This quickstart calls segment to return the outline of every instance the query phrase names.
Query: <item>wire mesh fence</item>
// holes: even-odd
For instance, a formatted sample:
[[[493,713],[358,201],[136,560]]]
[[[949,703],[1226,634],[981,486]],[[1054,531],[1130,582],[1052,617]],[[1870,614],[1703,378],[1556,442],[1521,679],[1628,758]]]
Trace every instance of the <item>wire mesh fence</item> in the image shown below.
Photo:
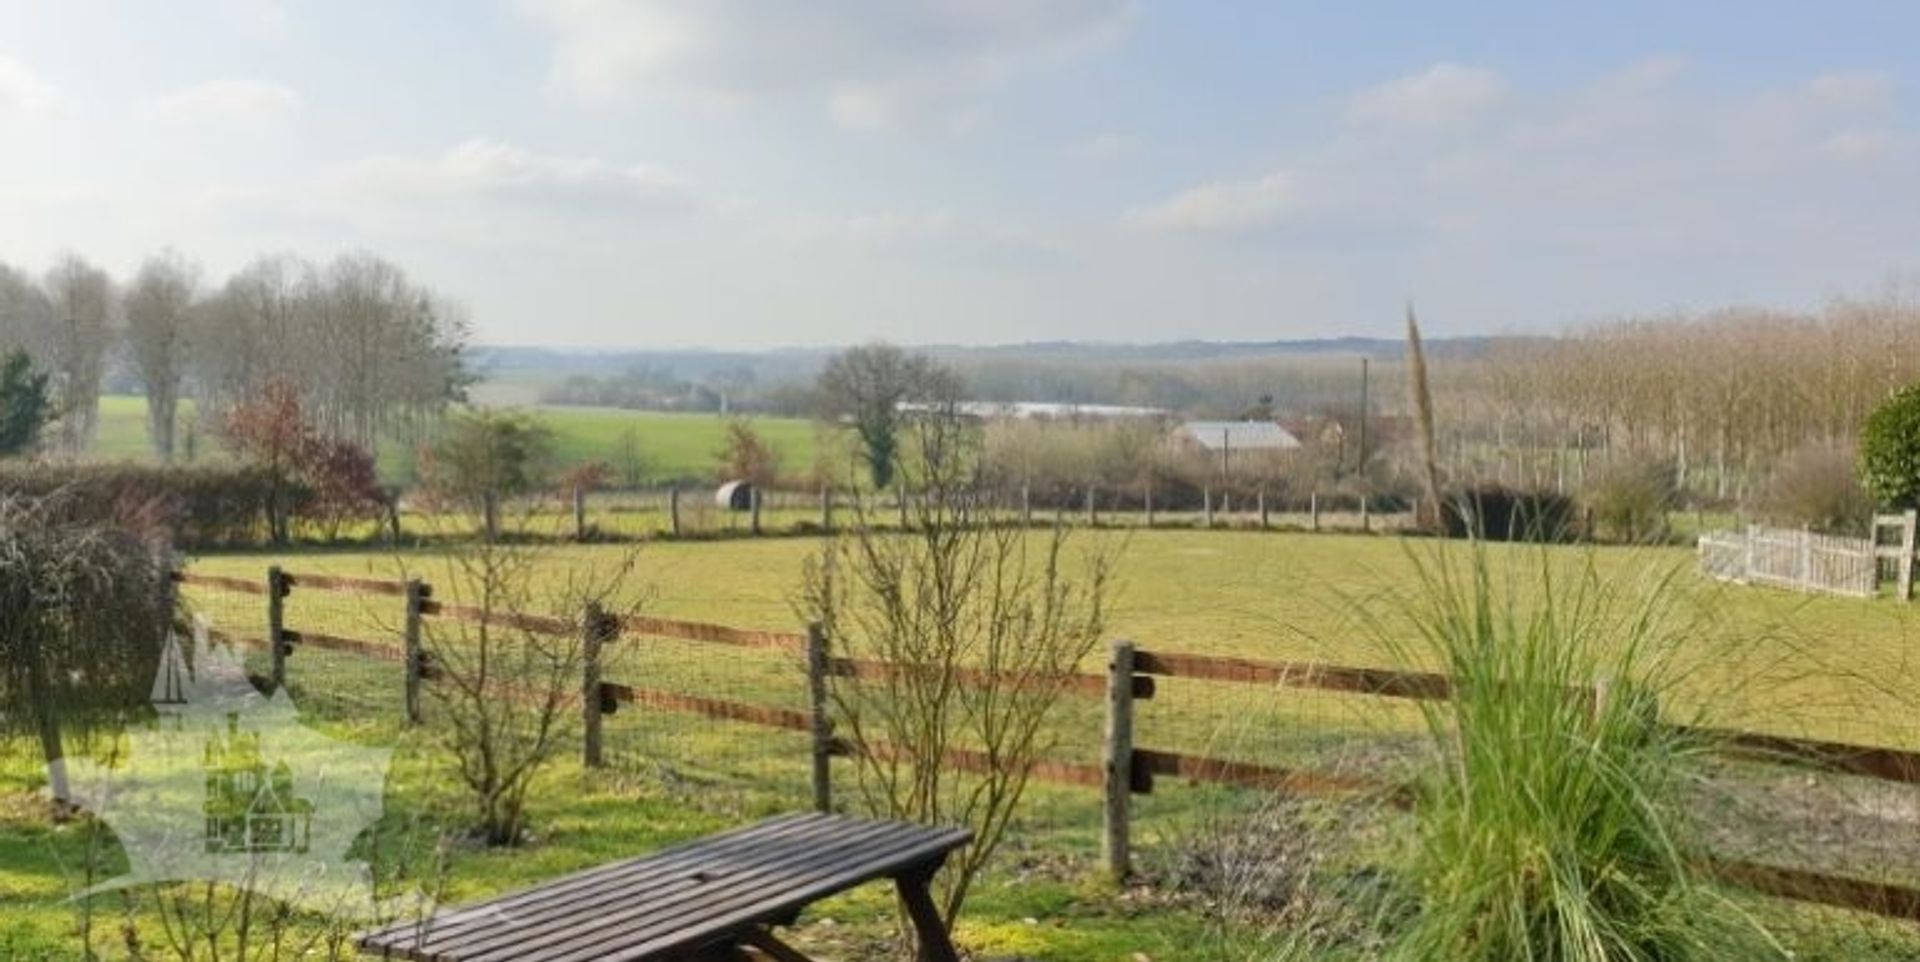
[[[1112,823],[1116,752],[1133,771],[1123,795],[1138,868],[1165,880],[1192,882],[1212,845],[1250,846],[1316,806],[1315,822],[1344,824],[1363,814],[1391,819],[1403,806],[1396,793],[1434,760],[1435,746],[1422,707],[1449,696],[1446,678],[1413,672],[1216,658],[1147,649],[1124,682],[1092,672],[1068,678],[1040,736],[1039,761],[1008,835],[1015,865],[1085,864],[1099,855]],[[598,661],[599,704],[578,698],[574,711],[598,711],[604,759],[614,769],[651,780],[693,805],[741,815],[807,807],[816,803],[815,761],[828,734],[814,725],[818,681],[838,685],[862,674],[859,665],[809,659],[806,633],[754,630],[631,616]],[[1715,858],[1735,869],[1729,878],[1774,894],[1920,917],[1920,753],[1920,717],[1892,717],[1886,709],[1904,703],[1892,692],[1874,713],[1870,740],[1821,721],[1699,733],[1713,760],[1701,768],[1694,810]],[[276,624],[286,640],[277,668],[301,711],[336,719],[403,718],[407,701],[407,601],[402,586],[283,574]],[[261,579],[189,578],[180,589],[191,610],[245,651],[248,672],[268,683],[274,676],[272,575]],[[830,737],[832,804],[857,811],[868,801],[845,739]],[[943,760],[959,783],[975,776],[982,746],[955,743],[958,754]],[[1124,684],[1131,738],[1117,747],[1111,735],[1117,684]],[[453,618],[455,605],[427,607],[423,618]],[[538,620],[558,631],[578,631],[576,621]],[[1686,706],[1669,706],[1669,723],[1686,718]]]

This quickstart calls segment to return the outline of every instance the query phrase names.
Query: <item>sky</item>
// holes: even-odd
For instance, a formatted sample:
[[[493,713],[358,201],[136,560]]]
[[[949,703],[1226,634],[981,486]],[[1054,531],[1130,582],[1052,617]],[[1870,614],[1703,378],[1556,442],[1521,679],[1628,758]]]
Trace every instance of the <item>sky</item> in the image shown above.
[[[1429,335],[1549,332],[1603,318],[1670,315],[1738,303],[1812,308],[1833,297],[1911,289],[1920,269],[1920,129],[1913,98],[1920,4],[1899,2],[1311,3],[1126,0],[194,0],[0,0],[0,261],[38,272],[70,250],[128,277],[145,257],[169,247],[199,259],[211,286],[261,253],[377,252],[464,306],[482,343],[634,348],[815,346],[882,338],[905,343],[1239,340],[1395,334],[1410,300]]]

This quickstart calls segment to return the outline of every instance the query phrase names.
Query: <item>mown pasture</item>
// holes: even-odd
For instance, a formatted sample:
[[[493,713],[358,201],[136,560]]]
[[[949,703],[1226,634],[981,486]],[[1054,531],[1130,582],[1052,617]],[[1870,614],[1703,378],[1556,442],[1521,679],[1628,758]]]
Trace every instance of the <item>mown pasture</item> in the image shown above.
[[[566,466],[602,460],[612,468],[615,482],[628,472],[642,485],[653,485],[679,480],[714,476],[730,419],[712,414],[687,414],[536,405],[527,409],[553,432],[555,460]],[[99,431],[92,454],[103,460],[149,460],[153,457],[147,429],[145,398],[135,396],[102,397]],[[813,466],[817,444],[815,423],[801,418],[755,418],[751,422],[764,440],[780,454],[783,469],[804,473]],[[413,477],[416,453],[403,444],[388,440],[378,450],[379,469],[384,479],[403,480]],[[202,426],[194,440],[196,458],[219,459],[225,456],[219,439]],[[185,401],[180,417],[192,417],[192,401]]]
[[[1392,624],[1417,592],[1417,570],[1438,543],[1411,539],[1239,531],[1105,531],[1076,534],[1080,546],[1118,553],[1109,633],[1154,650],[1370,665],[1393,661],[1375,633]],[[1550,549],[1555,564],[1593,563],[1612,579],[1671,578],[1672,615],[1698,633],[1700,662],[1692,693],[1720,724],[1920,748],[1920,658],[1913,655],[1920,609],[1895,602],[1812,598],[1712,584],[1695,576],[1687,549]],[[615,767],[587,774],[570,762],[549,778],[535,802],[539,839],[519,852],[455,852],[450,897],[492,892],[800,803],[804,782],[803,738],[723,723],[693,723],[625,708],[608,726]],[[1232,958],[1259,932],[1214,924],[1200,904],[1137,894],[1122,898],[1092,877],[1097,800],[1079,789],[1038,790],[1018,843],[960,926],[962,940],[981,952],[1056,960]],[[1406,710],[1376,700],[1169,684],[1141,715],[1141,741],[1226,754],[1366,765],[1391,761],[1339,756],[1339,735],[1379,736],[1408,726]],[[645,544],[636,588],[656,615],[771,629],[795,630],[802,566],[820,542],[792,537]],[[291,684],[317,722],[354,738],[402,746],[388,806],[419,812],[452,808],[419,738],[397,727],[399,689],[392,665],[305,650],[295,656]],[[14,756],[4,767],[7,803],[0,817],[0,864],[7,867],[6,914],[23,919],[23,946],[57,946],[72,911],[60,903],[77,841],[45,826],[24,794],[38,781],[33,766]],[[790,705],[800,697],[787,665],[642,639],[624,646],[611,677],[696,688],[730,699]],[[249,552],[195,558],[196,572],[258,580],[270,562],[305,572],[383,577],[409,572],[435,581],[445,573],[430,551],[308,550],[291,555]],[[1899,958],[1916,944],[1896,926],[1754,900],[1770,917],[1832,926],[1800,947],[1803,958]],[[287,609],[292,627],[375,639],[394,625],[390,604],[296,592]],[[802,939],[829,957],[852,956],[886,926],[885,901],[867,896],[830,905],[802,928]],[[1183,826],[1237,801],[1171,785],[1143,809],[1156,851],[1184,845]],[[1061,753],[1088,761],[1100,722],[1096,706],[1075,704],[1064,714]],[[258,631],[258,598],[206,597],[202,607],[237,632]],[[552,570],[613,562],[628,546],[553,546]],[[1518,564],[1530,564],[1535,548],[1493,549]]]

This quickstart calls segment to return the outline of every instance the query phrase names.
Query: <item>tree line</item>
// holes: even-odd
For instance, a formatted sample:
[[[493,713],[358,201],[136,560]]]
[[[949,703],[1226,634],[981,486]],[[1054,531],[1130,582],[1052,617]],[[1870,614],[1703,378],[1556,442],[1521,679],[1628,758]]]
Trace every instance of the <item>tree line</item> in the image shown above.
[[[157,456],[169,462],[180,452],[183,400],[194,399],[201,418],[215,417],[240,400],[258,396],[270,385],[286,385],[324,433],[368,448],[384,433],[414,434],[449,404],[462,398],[471,378],[462,359],[469,333],[462,310],[391,262],[369,253],[347,253],[324,263],[286,254],[259,257],[217,286],[208,282],[198,262],[172,251],[151,256],[124,282],[74,253],[62,256],[41,276],[0,263],[0,352],[22,351],[48,379],[55,421],[50,441],[57,452],[71,456],[85,452],[97,434],[99,399],[111,376],[122,374],[148,398],[149,434]]]
[[[1835,300],[1818,311],[1794,312],[1756,308],[1726,308],[1698,314],[1637,318],[1591,324],[1562,337],[1496,346],[1485,358],[1435,363],[1434,380],[1442,464],[1455,478],[1479,478],[1538,488],[1572,489],[1585,483],[1591,464],[1634,458],[1660,461],[1681,489],[1708,500],[1743,500],[1757,492],[1783,461],[1812,446],[1851,446],[1870,412],[1893,392],[1920,380],[1920,304],[1889,298]]]

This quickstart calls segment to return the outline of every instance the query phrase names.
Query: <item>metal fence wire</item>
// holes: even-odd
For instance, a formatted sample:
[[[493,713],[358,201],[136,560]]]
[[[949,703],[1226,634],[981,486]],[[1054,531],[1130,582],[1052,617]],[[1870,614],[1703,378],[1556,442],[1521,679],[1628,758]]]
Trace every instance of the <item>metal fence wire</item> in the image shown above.
[[[1039,739],[1044,748],[1009,835],[1009,857],[1028,871],[1077,870],[1101,855],[1119,876],[1139,874],[1222,901],[1285,890],[1286,879],[1247,882],[1255,864],[1316,871],[1373,839],[1413,801],[1404,789],[1435,749],[1421,709],[1453,696],[1450,679],[1429,673],[1198,655],[1116,642],[1103,673],[1093,664],[1060,679],[1060,699]],[[739,817],[820,804],[858,811],[861,791],[830,687],[881,676],[897,667],[830,657],[824,635],[628,616],[611,625],[573,694],[585,760],[649,782],[693,805]],[[1920,921],[1920,716],[1890,719],[1880,700],[1870,744],[1841,742],[1855,733],[1810,712],[1799,729],[1791,719],[1737,720],[1743,730],[1700,731],[1714,761],[1702,772],[1693,809],[1710,845],[1711,870],[1749,889]],[[404,584],[273,571],[260,580],[186,576],[180,588],[188,609],[245,652],[248,671],[269,684],[278,672],[302,713],[351,722],[405,718],[409,682],[409,617],[458,621],[486,614],[450,603],[415,601]],[[979,747],[957,739],[942,764],[961,785],[985,763]],[[494,614],[531,631],[580,632],[591,620]],[[1662,724],[1681,725],[1686,705],[1663,706]],[[1909,665],[1888,665],[1888,677],[1912,677]],[[276,628],[284,641],[278,659],[267,641]],[[1820,550],[1810,539],[1795,539],[1794,551]],[[961,671],[957,686],[983,683]]]

